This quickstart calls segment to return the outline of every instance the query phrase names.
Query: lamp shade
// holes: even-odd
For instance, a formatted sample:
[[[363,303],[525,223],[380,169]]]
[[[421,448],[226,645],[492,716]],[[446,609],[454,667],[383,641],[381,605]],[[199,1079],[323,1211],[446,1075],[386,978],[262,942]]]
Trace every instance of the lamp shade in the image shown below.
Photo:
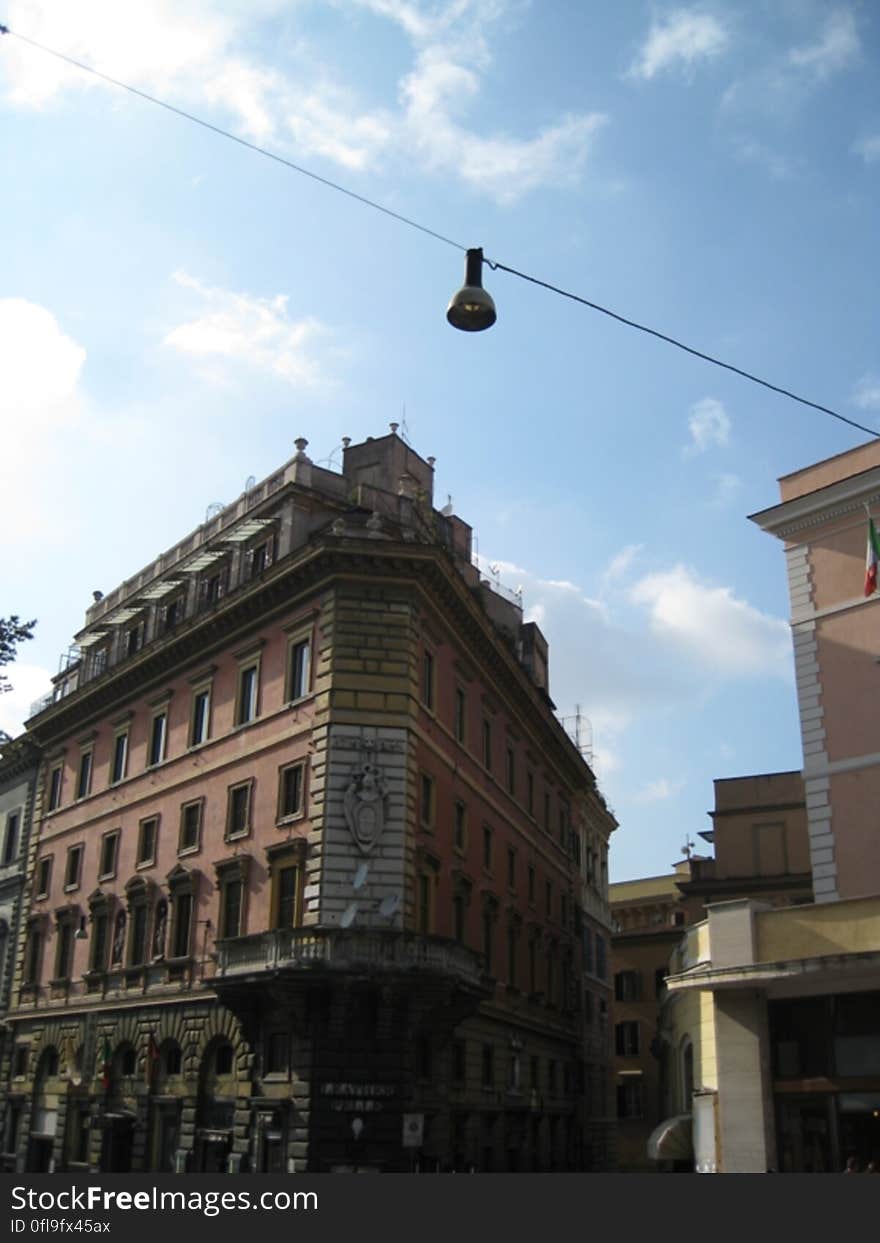
[[[465,284],[450,300],[447,310],[447,320],[454,327],[463,331],[471,332],[482,331],[492,326],[497,319],[495,306],[491,297],[482,286],[482,275],[483,253],[481,248],[473,248],[466,251],[465,276]]]

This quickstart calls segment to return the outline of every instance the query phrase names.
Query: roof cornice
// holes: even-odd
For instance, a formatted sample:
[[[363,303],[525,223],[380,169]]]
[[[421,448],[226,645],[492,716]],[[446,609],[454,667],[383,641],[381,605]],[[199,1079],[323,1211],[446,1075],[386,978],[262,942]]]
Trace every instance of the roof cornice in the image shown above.
[[[866,505],[880,502],[880,465],[778,505],[748,516],[763,530],[782,539],[798,532],[859,511]]]

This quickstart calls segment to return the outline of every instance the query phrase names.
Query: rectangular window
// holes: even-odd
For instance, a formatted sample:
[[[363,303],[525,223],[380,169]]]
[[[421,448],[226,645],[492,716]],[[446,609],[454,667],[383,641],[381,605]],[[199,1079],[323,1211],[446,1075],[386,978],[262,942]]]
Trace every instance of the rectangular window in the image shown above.
[[[526,809],[529,815],[534,815],[534,773],[528,770],[527,774],[526,805]]]
[[[494,1049],[492,1045],[488,1044],[484,1044],[482,1050],[482,1083],[484,1087],[492,1087],[494,1084]]]
[[[79,887],[84,847],[80,844],[68,848],[65,875],[65,891]]]
[[[595,937],[596,965],[596,975],[604,981],[607,977],[607,950],[605,938],[597,933]]]
[[[54,979],[59,980],[69,980],[71,973],[74,942],[74,927],[71,919],[65,918],[57,924],[57,944],[55,970]]]
[[[61,803],[61,799],[63,772],[63,764],[56,764],[50,772],[49,781],[48,810],[53,811],[57,809]]]
[[[619,1119],[638,1119],[643,1117],[642,1083],[636,1082],[625,1082],[617,1085],[616,1091],[617,1095],[617,1114]]]
[[[280,867],[277,873],[277,911],[275,923],[275,927],[279,929],[292,928],[298,926],[300,918],[299,912],[300,876],[300,867],[294,864]]]
[[[241,669],[239,675],[238,696],[235,719],[236,725],[241,725],[249,722],[255,718],[257,714],[258,680],[259,664],[251,664]]]
[[[534,995],[537,991],[537,957],[538,943],[536,938],[533,936],[529,938],[528,950],[529,992]]]
[[[132,657],[141,647],[143,642],[144,626],[142,620],[138,620],[125,631],[124,640],[124,651],[125,657]]]
[[[272,562],[272,538],[258,544],[249,550],[247,554],[247,568],[249,572],[249,577],[256,577],[264,571]]]
[[[287,701],[291,702],[301,698],[308,694],[310,689],[310,650],[311,644],[309,638],[301,638],[292,641],[289,648],[288,669]]]
[[[222,881],[222,894],[220,914],[220,937],[236,937],[241,935],[241,922],[242,918],[244,885],[242,880],[238,878],[230,878]]]
[[[156,766],[164,760],[166,751],[167,713],[163,711],[156,714],[152,719],[148,753],[148,767]]]
[[[553,891],[551,882],[548,879],[545,883],[545,912],[548,918],[552,915],[552,897]]]
[[[484,967],[487,973],[491,973],[492,969],[493,951],[494,913],[490,907],[486,907],[483,911],[482,923],[483,953]]]
[[[555,1059],[548,1059],[547,1068],[547,1080],[548,1090],[551,1095],[555,1095],[557,1090],[557,1063]]]
[[[81,753],[77,780],[76,795],[77,800],[87,797],[90,792],[93,754],[91,748]]]
[[[145,902],[140,901],[132,909],[130,915],[129,948],[128,965],[132,967],[144,965],[146,954],[148,910]]]
[[[492,735],[491,724],[489,720],[484,717],[482,725],[482,736],[483,764],[487,771],[491,772],[492,768]]]
[[[156,855],[159,819],[156,815],[140,821],[139,828],[136,862],[136,867],[146,867],[154,864],[156,860]]]
[[[466,1042],[462,1040],[456,1040],[452,1042],[452,1060],[451,1075],[452,1081],[458,1084],[464,1083],[466,1079]]]
[[[129,735],[127,729],[116,734],[114,740],[111,767],[110,784],[117,784],[125,778],[127,769],[128,747]]]
[[[202,819],[203,800],[199,799],[188,803],[182,804],[178,848],[178,854],[198,850],[200,846],[200,839]]]
[[[300,816],[304,809],[304,782],[305,764],[303,761],[286,766],[280,770],[279,779],[278,821],[289,818]]]
[[[421,695],[424,706],[429,709],[433,709],[434,705],[434,655],[429,651],[424,649],[422,664],[422,680]]]
[[[9,864],[15,859],[18,853],[18,845],[20,816],[18,812],[12,812],[7,815],[6,824],[6,831],[3,850],[3,865]]]
[[[559,804],[559,841],[561,846],[565,849],[569,849],[568,828],[569,815],[567,806],[563,803]]]
[[[583,961],[584,971],[590,974],[594,973],[593,936],[591,929],[585,926],[583,930]]]
[[[52,861],[52,857],[48,856],[39,860],[36,870],[35,891],[35,899],[47,898],[49,892]]]
[[[517,945],[518,939],[516,926],[512,923],[508,926],[507,935],[508,965],[508,986],[514,989],[517,985]]]
[[[535,869],[533,865],[529,865],[527,871],[527,894],[529,903],[534,905],[535,897]]]
[[[107,960],[109,921],[109,915],[103,909],[93,916],[92,924],[90,962],[90,969],[95,972],[106,971]]]
[[[486,871],[491,871],[492,865],[492,843],[493,831],[488,825],[483,825],[483,866]]]
[[[420,778],[420,807],[419,811],[420,821],[423,827],[431,827],[434,822],[434,783],[431,777],[423,773]]]
[[[462,744],[466,743],[466,695],[464,690],[460,687],[456,687],[455,691],[454,710],[454,733],[456,741]]]
[[[638,1021],[626,1021],[615,1024],[615,1050],[617,1055],[622,1056],[638,1055],[640,1051],[640,1026]]]
[[[119,836],[120,831],[117,830],[104,834],[102,838],[99,864],[98,881],[112,878],[116,873]]]
[[[211,693],[209,688],[202,688],[193,693],[190,727],[190,746],[194,747],[202,744],[208,740],[209,736],[210,707]]]
[[[513,748],[508,746],[506,750],[506,784],[508,792],[513,795],[515,792],[515,753]]]
[[[173,631],[183,618],[186,598],[182,595],[176,595],[164,605],[161,615],[161,633],[167,634]]]
[[[426,873],[419,873],[418,882],[417,929],[423,935],[429,935],[431,931],[431,916],[432,912],[431,891],[431,877]]]
[[[44,939],[42,930],[38,923],[32,923],[29,928],[27,937],[24,967],[24,983],[31,985],[36,984],[39,980],[41,972]]]
[[[266,1068],[267,1073],[283,1073],[287,1071],[289,1063],[289,1038],[287,1032],[273,1032],[268,1036],[267,1045]]]
[[[228,795],[226,834],[227,839],[244,836],[250,832],[251,793],[252,783],[249,781],[229,788]]]
[[[507,881],[509,889],[515,889],[516,881],[516,851],[512,848],[508,848],[507,855]]]
[[[179,893],[174,900],[174,928],[172,945],[174,957],[180,958],[189,956],[193,902],[193,895],[189,893]]]
[[[635,1002],[641,999],[641,974],[633,969],[615,973],[614,980],[615,1000],[622,1002]]]
[[[543,814],[543,826],[545,830],[549,832],[550,828],[551,806],[550,792],[545,791],[544,795]]]
[[[463,944],[465,940],[465,916],[466,904],[463,894],[456,894],[453,898],[453,934],[454,938],[458,943]]]
[[[454,808],[454,833],[453,840],[454,846],[457,851],[463,852],[466,847],[466,807],[462,802],[456,801]]]

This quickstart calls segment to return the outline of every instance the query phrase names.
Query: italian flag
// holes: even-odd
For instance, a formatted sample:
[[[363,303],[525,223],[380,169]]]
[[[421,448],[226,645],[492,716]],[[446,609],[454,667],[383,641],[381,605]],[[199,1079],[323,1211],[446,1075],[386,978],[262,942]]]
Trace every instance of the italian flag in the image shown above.
[[[869,596],[877,590],[878,582],[878,563],[880,563],[880,537],[875,526],[873,518],[869,517],[867,542],[864,596]]]

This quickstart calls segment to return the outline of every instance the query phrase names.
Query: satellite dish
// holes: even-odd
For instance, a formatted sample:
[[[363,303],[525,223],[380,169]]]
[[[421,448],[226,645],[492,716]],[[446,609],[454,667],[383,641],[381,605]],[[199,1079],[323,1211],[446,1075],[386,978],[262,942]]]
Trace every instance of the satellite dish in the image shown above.
[[[397,892],[384,897],[379,906],[379,914],[385,918],[390,918],[394,916],[398,909],[400,904],[400,896]]]
[[[353,884],[353,889],[356,891],[362,888],[366,881],[369,870],[368,863],[365,861],[360,863],[355,873]]]
[[[353,924],[358,912],[358,903],[354,902],[347,906],[340,918],[340,926],[343,928],[348,928]]]

